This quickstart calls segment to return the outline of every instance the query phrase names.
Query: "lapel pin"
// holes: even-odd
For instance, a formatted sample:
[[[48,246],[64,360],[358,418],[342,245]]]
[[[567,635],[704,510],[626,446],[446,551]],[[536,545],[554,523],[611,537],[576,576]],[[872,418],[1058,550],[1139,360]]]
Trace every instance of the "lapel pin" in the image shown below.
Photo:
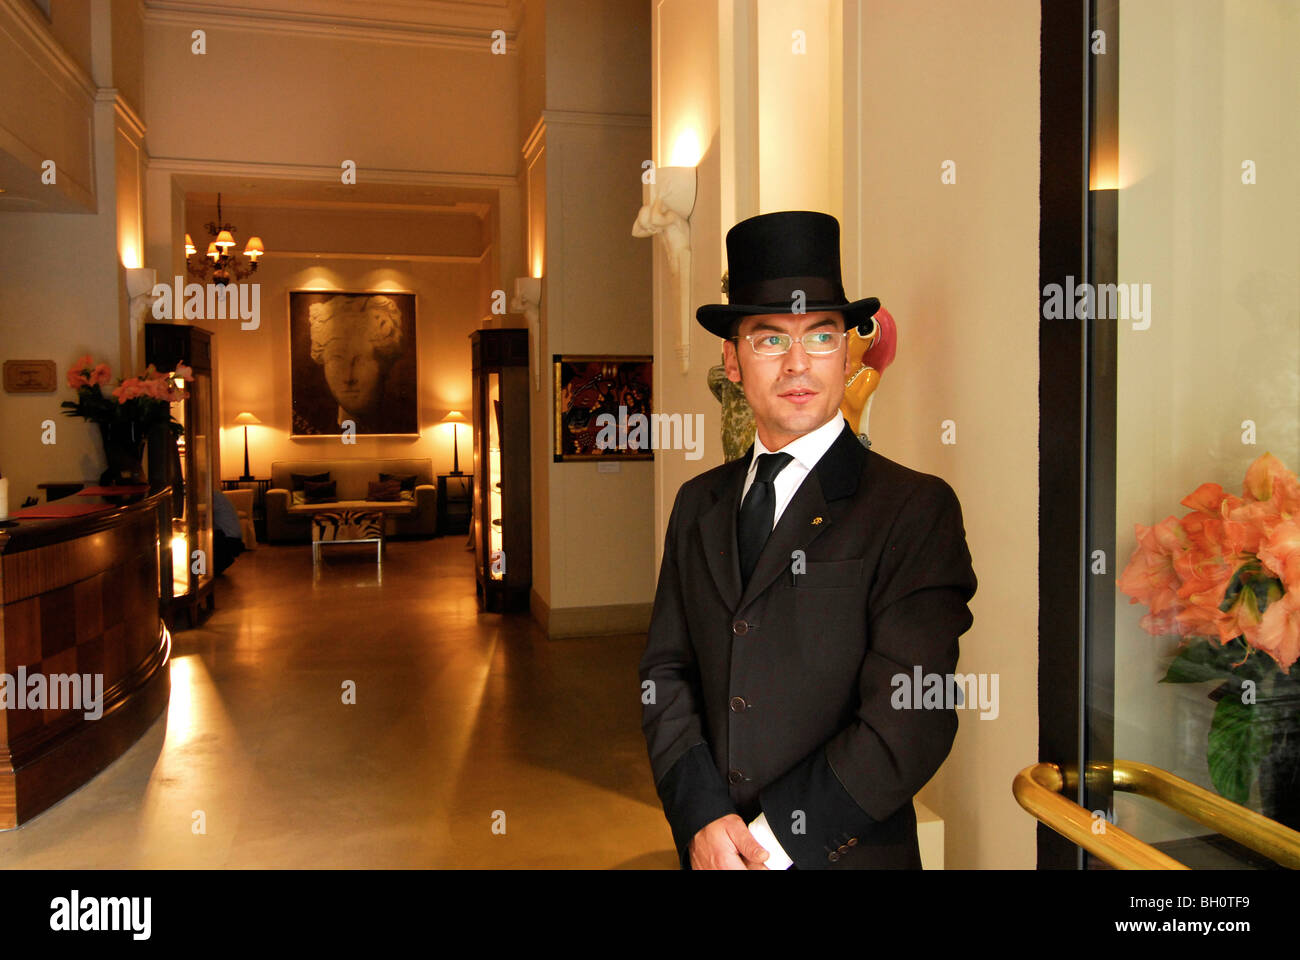
[[[812,519],[811,524],[815,526],[820,524],[824,521],[822,517],[819,516]]]

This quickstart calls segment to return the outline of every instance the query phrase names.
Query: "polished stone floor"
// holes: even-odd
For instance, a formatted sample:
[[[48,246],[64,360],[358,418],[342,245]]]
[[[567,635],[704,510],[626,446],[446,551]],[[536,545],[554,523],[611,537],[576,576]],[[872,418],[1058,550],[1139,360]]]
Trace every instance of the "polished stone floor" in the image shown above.
[[[657,801],[641,732],[637,664],[645,636],[549,641],[527,615],[480,614],[476,607],[471,554],[460,537],[390,543],[380,577],[372,547],[339,545],[325,552],[319,577],[314,579],[309,546],[264,546],[243,555],[218,583],[217,610],[200,628],[174,634],[170,707],[133,748],[89,784],[17,830],[0,833],[0,867],[69,868],[559,867],[675,868],[670,833]]]

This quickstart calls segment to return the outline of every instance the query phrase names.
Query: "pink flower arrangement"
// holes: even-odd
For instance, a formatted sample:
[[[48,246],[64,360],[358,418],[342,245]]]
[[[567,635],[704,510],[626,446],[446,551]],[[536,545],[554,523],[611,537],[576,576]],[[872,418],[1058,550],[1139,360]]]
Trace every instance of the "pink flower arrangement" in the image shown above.
[[[1300,481],[1277,458],[1266,452],[1248,467],[1240,497],[1226,493],[1219,484],[1205,483],[1179,502],[1192,510],[1180,520],[1171,515],[1152,527],[1136,524],[1138,545],[1117,584],[1123,592],[1149,608],[1140,625],[1151,634],[1210,638],[1223,647],[1240,637],[1250,651],[1264,651],[1285,674],[1300,657]]]
[[[179,364],[177,370],[169,374],[160,373],[151,364],[143,374],[121,381],[118,387],[113,390],[112,394],[121,404],[137,397],[144,397],[167,403],[187,398],[188,394],[183,387],[177,385],[178,380],[183,382],[192,380],[192,369]]]
[[[66,401],[62,404],[67,415],[80,417],[104,425],[109,423],[132,422],[144,427],[160,422],[171,422],[170,404],[188,397],[183,383],[194,380],[192,368],[181,363],[171,373],[158,372],[152,364],[140,375],[121,380],[111,392],[112,399],[106,398],[100,388],[112,382],[111,370],[106,363],[95,364],[91,356],[86,355],[76,361],[66,374],[69,387],[78,391],[76,402]]]

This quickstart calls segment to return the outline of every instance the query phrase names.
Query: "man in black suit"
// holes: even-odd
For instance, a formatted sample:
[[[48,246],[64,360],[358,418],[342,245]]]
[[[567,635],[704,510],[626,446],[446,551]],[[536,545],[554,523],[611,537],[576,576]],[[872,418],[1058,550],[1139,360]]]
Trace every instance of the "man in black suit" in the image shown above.
[[[698,322],[722,338],[727,377],[741,384],[755,417],[757,439],[746,456],[696,476],[678,490],[668,528],[646,651],[640,664],[644,729],[653,773],[683,868],[764,869],[792,862],[798,868],[920,868],[913,797],[934,774],[951,749],[958,723],[952,703],[920,709],[894,693],[916,674],[950,677],[958,664],[958,638],[973,622],[967,604],[976,589],[958,498],[943,479],[908,469],[864,447],[839,411],[849,367],[847,330],[870,322],[879,300],[846,301],[840,277],[838,221],[822,213],[784,212],[750,218],[727,233],[731,304],[700,307]]]

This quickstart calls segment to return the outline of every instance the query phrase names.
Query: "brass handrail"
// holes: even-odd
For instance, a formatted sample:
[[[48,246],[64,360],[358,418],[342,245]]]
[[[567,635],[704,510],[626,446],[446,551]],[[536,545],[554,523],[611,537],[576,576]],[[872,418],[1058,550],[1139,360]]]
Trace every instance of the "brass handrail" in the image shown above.
[[[1276,821],[1216,794],[1160,768],[1141,762],[1116,759],[1113,766],[1112,781],[1115,789],[1147,797],[1157,801],[1288,868],[1300,870],[1300,833]]]
[[[1109,770],[1114,789],[1150,798],[1291,869],[1300,868],[1300,833],[1286,826],[1164,770],[1142,762],[1115,759]],[[1093,816],[1058,792],[1064,789],[1074,791],[1078,784],[1077,770],[1068,767],[1064,773],[1055,764],[1039,763],[1019,772],[1012,791],[1025,809],[1053,829],[1111,865],[1123,869],[1161,868],[1186,870],[1185,866],[1108,823],[1101,835],[1092,833]],[[1089,773],[1105,775],[1106,765],[1093,764]],[[1120,835],[1119,843],[1107,842],[1112,833]],[[1128,840],[1138,845],[1135,852],[1127,846]],[[1038,791],[1051,791],[1051,798]]]
[[[1119,869],[1188,869],[1185,865],[1107,822],[1101,832],[1094,832],[1094,818],[1091,813],[1061,794],[1065,780],[1057,764],[1038,763],[1022,769],[1013,780],[1013,794],[1023,808],[1046,825],[1108,864]]]

